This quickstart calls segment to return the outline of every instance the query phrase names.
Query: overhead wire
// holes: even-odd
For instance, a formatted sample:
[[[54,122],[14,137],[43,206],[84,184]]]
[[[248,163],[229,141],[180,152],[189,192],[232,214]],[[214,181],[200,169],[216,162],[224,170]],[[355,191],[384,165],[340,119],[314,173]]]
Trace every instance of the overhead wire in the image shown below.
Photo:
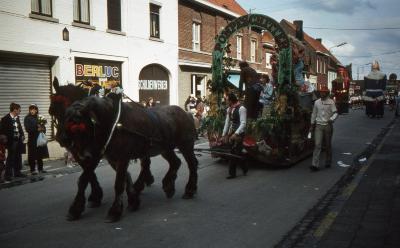
[[[396,51],[392,51],[379,54],[363,55],[335,55],[336,57],[353,58],[363,58],[376,57],[386,55],[390,55],[400,53],[400,50],[394,50]]]
[[[309,29],[326,30],[330,30],[347,31],[371,31],[388,30],[400,30],[400,27],[388,27],[370,28],[344,28],[326,27],[307,27],[307,26],[303,28],[305,28]]]

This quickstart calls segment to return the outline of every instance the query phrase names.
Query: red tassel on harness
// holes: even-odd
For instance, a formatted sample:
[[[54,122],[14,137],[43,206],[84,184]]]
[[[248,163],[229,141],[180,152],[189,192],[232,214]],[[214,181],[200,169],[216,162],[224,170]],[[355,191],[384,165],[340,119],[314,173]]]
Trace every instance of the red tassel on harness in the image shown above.
[[[80,123],[68,122],[66,125],[66,129],[73,134],[80,133],[82,133],[86,131],[86,125],[84,123]]]

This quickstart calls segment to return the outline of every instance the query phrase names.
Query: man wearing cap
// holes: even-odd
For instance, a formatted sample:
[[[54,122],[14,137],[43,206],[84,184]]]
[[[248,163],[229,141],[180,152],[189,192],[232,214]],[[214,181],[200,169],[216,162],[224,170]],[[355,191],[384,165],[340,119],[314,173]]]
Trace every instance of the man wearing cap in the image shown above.
[[[326,156],[325,167],[328,168],[331,166],[332,155],[331,146],[331,142],[333,131],[333,123],[338,116],[336,107],[334,101],[328,97],[329,93],[329,90],[326,84],[319,84],[318,90],[320,94],[320,98],[315,102],[311,118],[311,128],[310,133],[314,132],[315,144],[312,161],[312,165],[310,167],[311,171],[319,171],[319,164],[322,142],[324,139],[326,143]]]

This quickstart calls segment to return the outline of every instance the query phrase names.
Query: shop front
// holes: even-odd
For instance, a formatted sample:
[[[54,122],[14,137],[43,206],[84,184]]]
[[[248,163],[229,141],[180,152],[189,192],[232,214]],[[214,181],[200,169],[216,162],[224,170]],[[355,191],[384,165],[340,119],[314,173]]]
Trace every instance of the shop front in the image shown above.
[[[117,61],[99,60],[83,58],[75,58],[75,83],[77,84],[88,81],[92,83],[97,84],[106,89],[110,89],[116,87],[122,87],[122,74],[121,67],[122,63]]]
[[[138,87],[139,89],[139,102],[147,101],[150,97],[154,99],[154,103],[157,105],[170,105],[170,95],[169,90],[170,92],[169,72],[163,67],[159,65],[153,64],[152,65],[148,65],[144,67],[141,71],[139,75]]]
[[[30,104],[36,104],[39,109],[39,114],[44,116],[48,121],[46,127],[48,135],[52,135],[51,118],[48,113],[48,110],[50,105],[51,83],[51,68],[54,63],[55,58],[43,56],[31,55],[12,53],[0,53],[0,118],[9,113],[9,105],[13,102],[21,105],[21,121],[28,113],[28,108]]]

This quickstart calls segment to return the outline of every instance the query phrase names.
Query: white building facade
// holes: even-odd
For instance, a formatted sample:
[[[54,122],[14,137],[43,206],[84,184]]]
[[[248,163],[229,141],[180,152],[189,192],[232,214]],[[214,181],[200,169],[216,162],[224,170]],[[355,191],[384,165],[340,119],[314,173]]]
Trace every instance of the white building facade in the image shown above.
[[[14,102],[21,104],[22,116],[27,113],[29,103],[36,103],[43,114],[47,115],[49,104],[49,97],[52,91],[51,82],[54,77],[58,77],[60,84],[76,83],[87,80],[99,83],[106,87],[113,85],[122,85],[125,94],[135,101],[144,100],[151,96],[161,105],[178,104],[178,1],[164,0],[55,0],[0,0],[0,81],[0,116],[8,114],[9,103]]]

